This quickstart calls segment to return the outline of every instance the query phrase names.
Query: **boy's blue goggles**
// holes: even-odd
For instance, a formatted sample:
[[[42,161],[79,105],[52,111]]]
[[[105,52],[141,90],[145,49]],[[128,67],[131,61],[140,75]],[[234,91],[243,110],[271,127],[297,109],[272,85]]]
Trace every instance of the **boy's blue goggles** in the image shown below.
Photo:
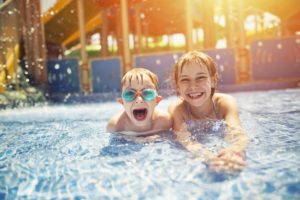
[[[155,99],[157,95],[157,93],[155,89],[149,89],[145,88],[147,89],[137,90],[131,89],[127,89],[122,92],[122,99],[127,102],[131,102],[135,100],[137,96],[141,96],[142,97],[144,101],[151,101]]]

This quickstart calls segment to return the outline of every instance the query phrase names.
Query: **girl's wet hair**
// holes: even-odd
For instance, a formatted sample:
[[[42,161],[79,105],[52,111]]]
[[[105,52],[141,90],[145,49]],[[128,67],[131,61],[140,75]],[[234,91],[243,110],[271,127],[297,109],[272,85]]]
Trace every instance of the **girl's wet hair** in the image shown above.
[[[206,54],[198,51],[192,51],[183,55],[177,62],[173,68],[172,78],[175,83],[177,89],[178,81],[178,79],[181,72],[182,72],[183,66],[191,64],[196,64],[200,66],[205,66],[207,69],[211,78],[215,76],[217,76],[217,70],[214,62],[212,58]],[[215,91],[215,88],[211,88],[211,95],[212,97]]]
[[[135,67],[126,73],[123,77],[121,81],[121,91],[123,86],[128,80],[129,86],[131,83],[132,79],[135,79],[142,84],[143,84],[143,82],[144,76],[148,76],[151,80],[154,85],[156,90],[158,90],[158,79],[156,75],[154,73],[147,69],[139,67],[140,68]]]

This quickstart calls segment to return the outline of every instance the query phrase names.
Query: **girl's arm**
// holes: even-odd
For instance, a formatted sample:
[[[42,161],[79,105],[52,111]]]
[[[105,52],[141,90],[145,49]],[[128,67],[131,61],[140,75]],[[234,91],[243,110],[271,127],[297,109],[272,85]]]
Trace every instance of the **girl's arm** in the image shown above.
[[[182,104],[177,105],[171,104],[169,107],[168,111],[169,111],[173,119],[173,131],[176,136],[176,138],[182,145],[182,146],[202,160],[207,161],[211,159],[216,156],[212,153],[212,152],[208,150],[203,148],[201,144],[191,139],[191,133],[188,131],[187,126],[184,120],[185,118],[186,113],[182,107]]]
[[[223,94],[219,101],[219,107],[225,121],[227,125],[228,131],[228,132],[225,137],[225,140],[230,141],[232,141],[232,145],[229,145],[231,146],[227,148],[227,150],[231,150],[237,152],[243,152],[246,148],[249,140],[247,135],[245,131],[241,128],[239,116],[239,112],[238,107],[236,101],[232,96]]]

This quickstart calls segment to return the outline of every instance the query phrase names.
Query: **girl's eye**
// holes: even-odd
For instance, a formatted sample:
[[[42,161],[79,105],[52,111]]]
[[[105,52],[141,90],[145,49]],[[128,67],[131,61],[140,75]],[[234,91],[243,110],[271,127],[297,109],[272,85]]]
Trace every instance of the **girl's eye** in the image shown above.
[[[181,79],[180,82],[188,82],[190,80],[188,79]]]
[[[204,76],[200,76],[202,77],[197,77],[196,80],[202,80],[208,78]]]

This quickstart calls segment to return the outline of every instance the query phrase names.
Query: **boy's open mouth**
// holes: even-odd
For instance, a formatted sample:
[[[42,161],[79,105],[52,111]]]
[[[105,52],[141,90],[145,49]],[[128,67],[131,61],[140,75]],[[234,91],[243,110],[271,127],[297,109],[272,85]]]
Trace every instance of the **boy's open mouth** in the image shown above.
[[[202,93],[193,93],[187,94],[188,97],[192,99],[196,99],[201,97],[204,93],[205,92],[200,92]]]
[[[135,109],[133,110],[133,114],[136,120],[141,121],[145,119],[147,115],[147,109],[145,108],[141,108],[143,109]]]

